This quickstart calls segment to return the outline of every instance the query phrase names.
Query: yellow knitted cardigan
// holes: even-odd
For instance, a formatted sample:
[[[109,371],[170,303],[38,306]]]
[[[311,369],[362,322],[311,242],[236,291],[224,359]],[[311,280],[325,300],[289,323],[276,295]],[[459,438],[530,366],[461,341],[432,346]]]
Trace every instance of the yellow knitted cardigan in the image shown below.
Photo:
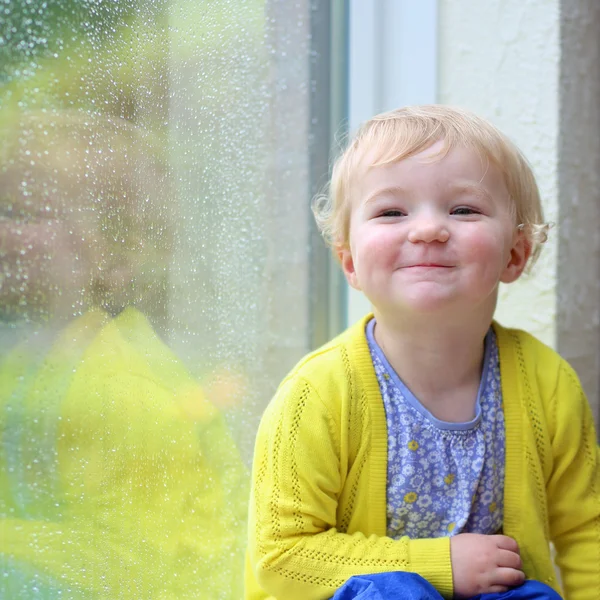
[[[424,576],[446,597],[452,597],[453,586],[449,538],[392,540],[386,536],[387,427],[384,408],[364,332],[367,317],[328,344],[303,359],[284,380],[264,413],[257,436],[249,512],[249,541],[245,577],[246,599],[313,600],[329,598],[352,575],[391,571],[412,571]],[[506,436],[504,533],[518,540],[526,577],[544,582],[560,592],[548,545],[554,541],[565,600],[598,600],[600,596],[600,471],[594,426],[589,406],[573,369],[553,351],[525,332],[506,329],[494,323],[499,349]]]

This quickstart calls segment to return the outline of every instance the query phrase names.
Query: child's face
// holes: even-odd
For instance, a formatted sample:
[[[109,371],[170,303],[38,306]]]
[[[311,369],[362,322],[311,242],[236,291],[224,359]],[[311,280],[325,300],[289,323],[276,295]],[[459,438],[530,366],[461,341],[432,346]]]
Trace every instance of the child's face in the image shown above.
[[[503,176],[493,164],[486,164],[475,151],[465,148],[454,148],[442,159],[432,157],[440,148],[440,141],[417,155],[393,164],[365,169],[359,181],[351,206],[349,243],[338,251],[342,267],[351,286],[364,292],[379,313],[386,311],[397,315],[400,308],[405,314],[461,309],[472,311],[481,308],[493,314],[499,281],[510,283],[519,277],[529,256],[530,246],[517,230]]]

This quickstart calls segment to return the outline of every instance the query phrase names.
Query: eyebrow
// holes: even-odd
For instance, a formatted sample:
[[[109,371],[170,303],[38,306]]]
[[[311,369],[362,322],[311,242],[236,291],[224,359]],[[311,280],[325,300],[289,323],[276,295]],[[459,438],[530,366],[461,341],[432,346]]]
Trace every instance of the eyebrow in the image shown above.
[[[449,185],[448,188],[449,191],[454,193],[461,192],[474,192],[479,196],[484,198],[488,200],[492,200],[492,196],[488,190],[480,184],[476,183],[458,183],[460,184]]]
[[[447,189],[451,193],[469,192],[477,194],[477,196],[484,198],[488,200],[492,200],[492,196],[485,187],[477,183],[465,183],[450,184]],[[408,193],[406,189],[399,186],[388,186],[377,190],[368,196],[365,201],[365,204],[369,204],[376,200],[380,196],[388,194],[396,196],[406,196]]]
[[[399,186],[389,186],[377,190],[369,195],[365,201],[365,205],[374,201],[381,195],[389,194],[397,196],[402,195],[407,195],[407,190]]]

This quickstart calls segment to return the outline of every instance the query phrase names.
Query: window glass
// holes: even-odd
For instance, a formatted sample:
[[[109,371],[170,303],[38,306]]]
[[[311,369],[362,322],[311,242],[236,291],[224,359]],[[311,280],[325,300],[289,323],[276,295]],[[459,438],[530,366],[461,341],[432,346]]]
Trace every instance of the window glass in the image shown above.
[[[328,2],[258,0],[0,0],[0,563],[1,598],[241,598],[248,481],[253,439],[260,414],[281,377],[312,344],[311,317],[315,304],[311,262],[317,252],[308,203],[327,167],[314,158],[327,155],[320,116],[328,102],[328,89],[314,85],[315,73],[329,57],[314,46],[315,23],[326,30]]]

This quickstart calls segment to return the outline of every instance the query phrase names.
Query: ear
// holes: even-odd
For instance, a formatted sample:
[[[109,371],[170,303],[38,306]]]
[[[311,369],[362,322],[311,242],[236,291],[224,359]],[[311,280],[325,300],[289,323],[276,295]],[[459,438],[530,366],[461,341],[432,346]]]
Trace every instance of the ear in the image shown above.
[[[351,249],[348,244],[341,244],[336,247],[336,253],[343,272],[350,286],[355,289],[360,290],[356,273]]]
[[[531,243],[527,238],[523,231],[517,231],[513,245],[510,252],[509,260],[501,276],[500,281],[504,283],[511,283],[517,280],[523,272],[531,255],[532,249]]]

